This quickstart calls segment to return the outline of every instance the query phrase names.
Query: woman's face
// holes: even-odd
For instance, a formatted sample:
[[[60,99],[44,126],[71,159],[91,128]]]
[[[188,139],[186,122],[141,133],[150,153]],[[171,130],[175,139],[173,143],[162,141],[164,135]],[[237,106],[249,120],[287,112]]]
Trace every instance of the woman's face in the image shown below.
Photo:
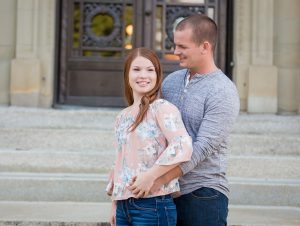
[[[157,79],[157,74],[155,70],[155,68],[151,61],[141,56],[137,56],[132,62],[129,71],[129,84],[132,89],[133,95],[135,101],[139,100],[144,94],[152,90],[155,86]]]

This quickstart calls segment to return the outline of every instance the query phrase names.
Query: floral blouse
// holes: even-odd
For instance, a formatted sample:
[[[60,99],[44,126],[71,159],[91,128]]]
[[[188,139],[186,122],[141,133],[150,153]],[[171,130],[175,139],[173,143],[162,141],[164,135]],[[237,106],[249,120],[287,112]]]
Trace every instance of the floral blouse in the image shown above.
[[[192,141],[186,130],[182,121],[180,112],[175,106],[166,100],[159,99],[151,103],[148,111],[144,119],[133,132],[128,131],[133,123],[140,109],[131,107],[126,108],[120,112],[116,119],[115,128],[115,132],[117,155],[114,168],[111,173],[107,190],[113,188],[112,195],[112,200],[123,200],[134,196],[127,187],[129,183],[134,176],[151,168],[154,164],[163,165],[170,165],[190,160],[192,152]],[[149,197],[164,195],[179,191],[179,184],[177,178],[162,186],[159,191],[152,193]]]

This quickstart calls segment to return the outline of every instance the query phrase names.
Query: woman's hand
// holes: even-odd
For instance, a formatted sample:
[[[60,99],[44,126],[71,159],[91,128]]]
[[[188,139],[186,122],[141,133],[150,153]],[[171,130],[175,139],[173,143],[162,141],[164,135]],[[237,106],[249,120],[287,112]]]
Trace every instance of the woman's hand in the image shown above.
[[[129,185],[129,189],[135,196],[135,198],[139,198],[146,197],[148,196],[153,185],[154,185],[155,177],[150,174],[151,173],[145,172],[143,173],[142,173],[137,176],[133,177],[131,182]]]
[[[108,187],[106,191],[108,196],[112,196],[114,184],[112,181],[111,184],[110,183],[109,188]]]
[[[110,216],[110,225],[112,226],[116,226],[116,211],[117,201],[112,201],[111,211]]]

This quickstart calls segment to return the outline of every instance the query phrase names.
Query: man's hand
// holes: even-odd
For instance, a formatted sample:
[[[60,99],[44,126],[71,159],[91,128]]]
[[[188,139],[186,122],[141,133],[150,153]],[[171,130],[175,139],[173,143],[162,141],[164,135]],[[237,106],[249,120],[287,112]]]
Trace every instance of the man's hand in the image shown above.
[[[128,189],[134,194],[136,198],[142,198],[147,196],[150,194],[157,192],[163,185],[168,183],[172,180],[181,176],[182,176],[182,172],[180,167],[178,166],[168,172],[155,180],[151,176],[149,173],[143,173],[138,176],[133,177],[131,181],[129,184]],[[138,183],[137,181],[138,178]]]
[[[165,180],[164,176],[161,176],[161,177],[155,180],[150,190],[149,194],[152,194],[158,192],[163,185],[165,184]],[[133,189],[132,191],[133,186],[132,186],[136,180],[137,178],[137,176],[133,177],[129,184],[129,189],[133,194]],[[144,195],[143,197],[145,197]]]
[[[146,197],[148,196],[152,187],[154,183],[155,178],[149,173],[147,172],[143,173],[142,173],[137,176],[133,177],[132,180],[129,185],[129,189],[135,196],[135,198],[139,198]]]
[[[150,194],[152,194],[158,192],[164,184],[168,183],[166,182],[165,181],[164,175],[158,178],[154,181],[153,185],[150,190]]]

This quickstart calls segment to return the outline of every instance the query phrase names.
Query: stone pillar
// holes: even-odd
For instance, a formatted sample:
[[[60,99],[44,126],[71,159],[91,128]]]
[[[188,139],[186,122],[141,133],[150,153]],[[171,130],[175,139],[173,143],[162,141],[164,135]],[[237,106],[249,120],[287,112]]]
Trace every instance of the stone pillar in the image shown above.
[[[251,44],[251,66],[249,67],[248,94],[248,101],[247,110],[251,113],[277,113],[277,68],[273,64],[273,44],[274,34],[273,30],[274,22],[274,13],[273,8],[274,4],[273,0],[266,0],[262,1],[258,0],[252,0],[252,30],[251,35],[252,39]]]
[[[298,86],[297,91],[298,91],[297,95],[298,99],[297,97],[298,107],[298,114],[300,114],[300,71],[299,69],[298,75],[298,79],[297,88]]]
[[[299,12],[300,6],[300,1],[296,0],[288,0],[284,1],[276,0],[275,3],[275,41],[274,45],[275,49],[274,59],[275,63],[278,68],[278,78],[279,82],[278,87],[278,99],[279,103],[278,109],[279,113],[300,113],[300,74],[300,16]]]
[[[2,0],[0,3],[0,62],[0,104],[8,105],[10,102],[10,98],[9,94],[10,90],[10,80],[11,66],[10,64],[12,59],[15,58],[15,52],[16,30],[16,20],[17,0]]]
[[[251,61],[251,10],[249,10],[251,7],[251,2],[243,0],[235,0],[234,7],[234,58],[233,79],[236,84],[239,93],[240,99],[241,111],[247,111],[248,89],[249,72],[249,68]]]
[[[54,81],[53,83],[54,66],[55,14],[55,0],[45,0],[41,1],[37,0],[17,0],[17,36],[16,57],[11,64],[11,105],[38,107],[51,107],[53,100]]]

